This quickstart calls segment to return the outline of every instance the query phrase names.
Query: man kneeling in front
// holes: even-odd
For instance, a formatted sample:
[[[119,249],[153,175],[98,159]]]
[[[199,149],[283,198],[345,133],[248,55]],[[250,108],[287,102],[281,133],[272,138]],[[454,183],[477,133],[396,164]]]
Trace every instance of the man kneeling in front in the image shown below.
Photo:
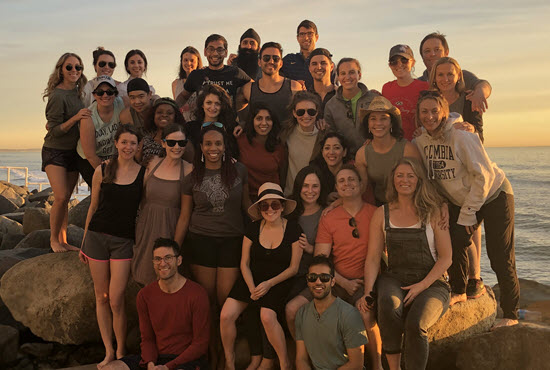
[[[178,267],[182,262],[182,257],[179,252],[179,245],[172,239],[159,238],[155,242],[153,248],[153,263],[158,280],[141,289],[137,297],[137,306],[141,335],[141,354],[126,356],[116,361],[110,363],[102,369],[145,369],[152,370],[181,369],[190,370],[209,369],[206,359],[206,355],[208,348],[210,328],[209,305],[207,293],[201,286],[178,273]]]
[[[331,260],[322,254],[313,258],[306,277],[308,287],[313,296],[313,300],[300,308],[295,319],[296,335],[296,370],[315,369],[363,369],[363,347],[367,342],[366,331],[361,317],[356,308],[330,293],[335,283],[334,274],[334,267]]]

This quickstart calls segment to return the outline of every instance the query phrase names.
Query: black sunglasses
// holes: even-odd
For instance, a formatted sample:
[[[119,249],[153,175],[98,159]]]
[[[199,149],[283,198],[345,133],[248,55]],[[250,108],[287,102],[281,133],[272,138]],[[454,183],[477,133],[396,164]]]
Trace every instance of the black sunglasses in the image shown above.
[[[105,94],[109,95],[107,96],[111,96],[115,95],[116,92],[114,90],[108,89],[110,90],[101,90],[95,91],[92,93],[100,97],[101,97]]]
[[[101,68],[105,67],[108,63],[109,68],[114,69],[116,67],[116,63],[115,62],[111,62],[101,61],[97,63],[100,68]]]
[[[352,231],[352,236],[355,238],[359,238],[359,233],[357,227],[357,223],[354,217],[351,217],[349,220],[349,226],[354,228]]]
[[[66,70],[68,71],[72,71],[73,67],[73,65],[69,64],[68,63],[65,67]],[[83,69],[83,67],[82,66],[77,64],[77,65],[74,66],[75,70],[78,71],[82,71]]]
[[[401,62],[401,64],[406,65],[409,61],[410,60],[404,57],[395,57],[397,58],[393,58],[389,61],[389,65],[391,66],[395,66],[397,65],[400,60]]]
[[[186,146],[188,142],[188,140],[186,139],[180,140],[164,139],[164,141],[167,145],[169,147],[174,147],[177,143],[181,149],[182,148]]]
[[[307,112],[308,115],[312,117],[317,115],[317,110],[315,109],[311,109],[312,108],[308,109],[298,109],[295,111],[297,116],[302,117]]]
[[[270,203],[266,202],[261,202],[259,206],[260,211],[265,212],[267,212],[269,209],[270,208],[274,211],[276,211],[282,208],[282,205],[280,201],[275,200]]]
[[[262,58],[263,62],[268,63],[272,58],[274,62],[277,63],[281,60],[281,57],[276,55],[263,55]]]
[[[316,282],[318,278],[321,282],[326,283],[330,281],[333,277],[333,276],[327,273],[315,274],[317,273],[308,273],[307,275],[306,273],[306,278],[307,282],[312,283]]]
[[[354,118],[352,104],[351,100],[346,100],[345,102],[345,106],[347,110],[346,113],[346,115],[348,119],[352,119]]]

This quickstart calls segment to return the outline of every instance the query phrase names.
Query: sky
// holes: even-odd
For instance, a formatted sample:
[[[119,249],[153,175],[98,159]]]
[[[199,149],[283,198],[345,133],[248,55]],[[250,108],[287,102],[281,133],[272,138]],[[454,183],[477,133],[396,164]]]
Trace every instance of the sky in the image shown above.
[[[191,45],[202,51],[206,37],[214,32],[224,35],[229,43],[229,52],[236,52],[241,34],[251,26],[259,33],[263,42],[276,41],[282,44],[284,53],[297,52],[296,27],[305,18],[317,23],[320,37],[317,46],[329,49],[335,62],[344,57],[355,57],[362,63],[362,82],[372,89],[381,90],[383,83],[395,79],[387,64],[389,49],[396,44],[409,44],[417,58],[416,75],[420,76],[425,67],[419,55],[419,43],[426,34],[439,30],[446,35],[450,46],[450,56],[456,58],[463,68],[490,82],[493,90],[484,119],[485,146],[533,146],[550,145],[550,52],[550,2],[542,0],[513,1],[509,0],[468,1],[369,1],[363,0],[311,1],[280,0],[276,2],[252,1],[187,1],[149,0],[117,1],[1,0],[0,9],[0,149],[18,149],[41,148],[45,132],[45,105],[41,96],[58,57],[66,52],[75,52],[83,59],[85,76],[93,79],[92,51],[100,45],[114,52],[118,65],[113,77],[121,82],[128,78],[122,64],[127,50],[138,48],[145,52],[149,65],[146,78],[160,96],[171,96],[171,82],[176,78],[180,52],[186,46]]]

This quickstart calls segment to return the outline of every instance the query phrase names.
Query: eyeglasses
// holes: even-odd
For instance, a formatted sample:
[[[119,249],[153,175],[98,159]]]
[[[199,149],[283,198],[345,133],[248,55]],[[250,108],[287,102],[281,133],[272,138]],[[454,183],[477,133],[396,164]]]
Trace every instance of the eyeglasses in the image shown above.
[[[167,139],[162,140],[165,142],[168,147],[174,147],[177,143],[181,149],[182,148],[186,146],[188,142],[188,140],[187,139],[179,140]]]
[[[298,33],[298,37],[303,38],[307,36],[308,37],[312,38],[315,34],[315,32],[311,31],[307,32],[300,32]]]
[[[330,281],[333,277],[333,276],[327,273],[315,274],[317,273],[308,273],[307,275],[306,273],[306,278],[307,282],[312,283],[316,282],[318,278],[321,282],[326,283]]]
[[[75,70],[77,71],[81,71],[83,70],[83,66],[77,64],[77,65],[74,66]],[[65,67],[66,70],[68,71],[72,71],[73,67],[73,65],[69,64],[68,63]]]
[[[277,55],[268,55],[264,54],[263,56],[262,54],[262,61],[266,63],[267,63],[272,59],[274,63],[278,63],[281,59],[281,57]]]
[[[107,94],[107,96],[113,96],[115,93],[115,91],[110,89],[108,90],[101,90],[95,91],[92,93],[100,97],[101,97],[105,94]]]
[[[225,129],[224,125],[222,123],[214,121],[209,121],[211,122],[206,122],[201,125],[202,129],[203,129],[212,125],[213,125],[218,128]]]
[[[225,48],[221,47],[216,48],[212,47],[207,47],[206,50],[209,53],[213,53],[215,52],[219,54],[223,54],[226,50]]]
[[[297,109],[295,112],[297,116],[302,117],[307,112],[308,115],[312,117],[317,115],[317,110],[315,109],[309,108],[311,109]]]
[[[354,117],[353,113],[352,104],[351,100],[346,100],[345,102],[345,106],[347,110],[346,115],[348,119],[353,119]]]
[[[116,63],[115,62],[111,62],[101,61],[97,63],[100,68],[101,68],[105,67],[108,63],[109,68],[114,69],[116,67]]]
[[[409,61],[410,60],[404,57],[399,57],[397,58],[393,58],[389,61],[389,65],[391,66],[395,66],[399,64],[398,63],[399,61],[404,65],[408,63]]]
[[[174,259],[178,257],[178,255],[167,255],[163,257],[154,257],[153,259],[153,263],[156,264],[160,264],[162,260],[163,261],[168,264],[170,264]]]
[[[357,223],[354,217],[351,217],[349,220],[349,226],[354,228],[352,231],[352,236],[355,238],[359,238],[359,232],[357,228]]]
[[[282,206],[281,202],[276,200],[277,201],[272,201],[271,203],[265,202],[261,202],[259,206],[260,211],[263,212],[267,212],[269,209],[270,208],[274,211],[276,211],[282,208]]]

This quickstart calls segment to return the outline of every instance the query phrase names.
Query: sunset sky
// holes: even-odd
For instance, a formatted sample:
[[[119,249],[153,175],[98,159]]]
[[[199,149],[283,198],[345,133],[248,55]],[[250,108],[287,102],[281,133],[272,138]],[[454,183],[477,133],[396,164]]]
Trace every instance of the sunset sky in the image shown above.
[[[437,30],[447,35],[451,56],[458,60],[462,67],[489,81],[493,88],[488,111],[484,116],[484,133],[486,146],[527,146],[550,145],[550,3],[546,1],[518,1],[504,0],[448,2],[418,1],[380,1],[351,0],[303,2],[292,0],[266,1],[115,1],[3,0],[0,4],[0,82],[0,149],[41,148],[45,132],[45,104],[41,96],[49,76],[59,56],[68,50],[82,56],[85,67],[84,72],[89,79],[95,76],[92,64],[92,52],[98,45],[115,52],[118,66],[113,77],[121,82],[127,79],[122,62],[127,51],[136,48],[144,50],[150,66],[146,77],[160,96],[171,96],[171,83],[176,76],[181,49],[192,44],[202,52],[205,38],[212,33],[224,34],[229,43],[229,52],[236,52],[240,35],[251,26],[261,35],[262,42],[275,41],[282,43],[284,53],[297,52],[296,27],[301,20],[310,19],[318,25],[320,37],[317,46],[330,49],[336,62],[343,57],[355,57],[361,62],[363,70],[362,82],[372,89],[380,89],[384,83],[394,78],[387,64],[389,49],[396,44],[410,44],[417,60],[416,75],[420,75],[425,68],[418,53],[419,43],[426,34]]]

